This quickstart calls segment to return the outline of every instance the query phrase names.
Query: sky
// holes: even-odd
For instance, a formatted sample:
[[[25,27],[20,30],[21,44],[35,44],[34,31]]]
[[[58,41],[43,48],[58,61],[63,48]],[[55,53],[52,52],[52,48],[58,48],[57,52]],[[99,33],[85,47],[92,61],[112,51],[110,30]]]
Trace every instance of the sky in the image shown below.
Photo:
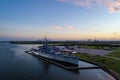
[[[0,41],[7,40],[37,40],[41,39],[45,36],[50,39],[55,40],[86,40],[90,39],[94,40],[95,38],[98,40],[120,40],[120,0],[0,0]]]

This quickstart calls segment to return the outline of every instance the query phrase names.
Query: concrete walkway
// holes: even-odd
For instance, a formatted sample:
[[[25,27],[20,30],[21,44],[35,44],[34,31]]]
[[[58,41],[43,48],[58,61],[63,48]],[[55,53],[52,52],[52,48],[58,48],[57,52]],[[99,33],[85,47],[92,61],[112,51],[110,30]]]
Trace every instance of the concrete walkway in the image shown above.
[[[118,60],[120,60],[120,58],[113,57],[109,56],[103,56],[106,57]]]

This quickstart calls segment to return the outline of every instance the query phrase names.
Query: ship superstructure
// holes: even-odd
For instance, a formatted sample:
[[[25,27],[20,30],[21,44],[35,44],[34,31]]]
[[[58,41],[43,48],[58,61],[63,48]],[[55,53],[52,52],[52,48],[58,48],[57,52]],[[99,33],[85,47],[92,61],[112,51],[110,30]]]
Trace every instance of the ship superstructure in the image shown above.
[[[60,62],[66,64],[68,64],[72,66],[78,66],[79,57],[74,56],[67,54],[69,53],[68,49],[66,52],[65,50],[61,51],[58,50],[58,52],[54,46],[48,46],[48,42],[46,37],[44,40],[44,42],[42,46],[41,46],[37,49],[32,48],[30,51],[36,55],[41,57],[47,59],[54,61]]]

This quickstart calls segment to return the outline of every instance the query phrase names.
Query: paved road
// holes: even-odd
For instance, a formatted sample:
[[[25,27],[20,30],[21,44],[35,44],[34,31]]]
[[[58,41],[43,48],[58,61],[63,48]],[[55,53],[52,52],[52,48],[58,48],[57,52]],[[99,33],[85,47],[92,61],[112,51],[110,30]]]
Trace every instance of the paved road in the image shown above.
[[[106,57],[118,60],[120,60],[120,58],[113,57],[109,56],[104,56]]]

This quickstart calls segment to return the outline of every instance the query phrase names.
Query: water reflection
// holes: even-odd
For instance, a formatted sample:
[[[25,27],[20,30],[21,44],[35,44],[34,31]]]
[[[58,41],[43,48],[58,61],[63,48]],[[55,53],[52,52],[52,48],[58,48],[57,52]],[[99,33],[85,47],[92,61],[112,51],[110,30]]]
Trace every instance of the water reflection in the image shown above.
[[[48,75],[49,70],[50,68],[50,64],[46,62],[45,61],[42,65],[43,67],[43,71],[44,75]]]
[[[80,70],[74,71],[73,69],[72,71],[66,70],[57,66],[47,62],[39,59],[33,56],[23,52],[26,50],[28,50],[33,47],[33,45],[20,45],[4,44],[0,44],[0,76],[0,80],[115,80],[112,76],[100,69],[96,69]],[[88,67],[89,66],[94,66],[94,65],[83,62],[80,61],[79,64],[80,62],[79,66],[83,67],[84,66]],[[34,45],[34,46],[38,46],[39,45]]]

